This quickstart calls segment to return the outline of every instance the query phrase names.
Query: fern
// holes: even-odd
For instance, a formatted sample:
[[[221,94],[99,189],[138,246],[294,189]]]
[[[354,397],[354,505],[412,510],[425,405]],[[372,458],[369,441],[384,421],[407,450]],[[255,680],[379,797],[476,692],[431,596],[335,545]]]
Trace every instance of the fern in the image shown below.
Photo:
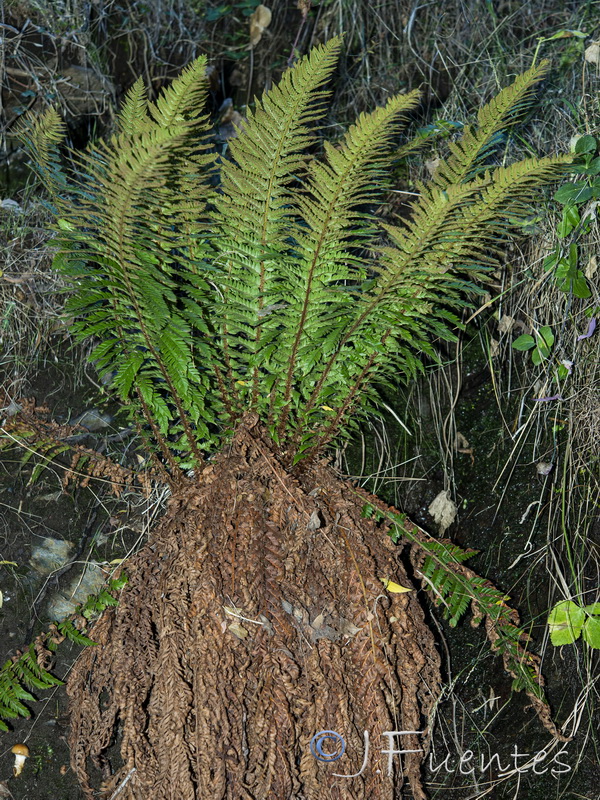
[[[163,476],[174,482],[216,449],[248,411],[259,415],[288,465],[317,455],[334,438],[351,430],[360,416],[375,412],[377,386],[421,371],[423,357],[436,358],[435,339],[454,339],[461,311],[501,255],[504,243],[540,188],[566,169],[570,156],[529,159],[496,169],[489,162],[502,134],[530,109],[535,88],[547,66],[530,69],[480,110],[476,126],[467,126],[404,220],[384,225],[372,209],[381,197],[397,153],[414,152],[422,136],[396,150],[406,114],[418,104],[418,92],[391,97],[384,106],[361,116],[336,145],[325,142],[318,157],[316,126],[324,114],[326,82],[334,68],[341,44],[336,38],[301,60],[255,107],[230,145],[230,156],[216,161],[210,150],[210,128],[202,107],[206,93],[205,60],[199,58],[151,104],[139,80],[130,91],[119,116],[117,133],[73,159],[75,167],[69,175],[61,168],[58,150],[62,124],[53,110],[29,124],[20,132],[53,199],[57,219],[58,267],[72,278],[74,291],[66,309],[77,337],[95,341],[92,357],[130,413]]]
[[[79,478],[82,486],[86,485],[92,477],[100,477],[109,482],[114,494],[119,497],[124,488],[133,484],[140,486],[148,493],[153,477],[157,476],[157,471],[151,469],[145,472],[131,470],[115,463],[106,456],[94,450],[69,442],[69,437],[79,434],[80,430],[77,426],[63,425],[44,419],[49,410],[42,407],[37,409],[33,401],[23,400],[20,414],[6,420],[0,431],[0,451],[15,447],[23,451],[20,461],[22,467],[35,460],[28,484],[34,484],[43,470],[52,465],[63,470],[62,485],[65,489],[71,480]],[[65,463],[67,455],[70,459]]]
[[[433,179],[434,184],[443,189],[450,185],[468,181],[484,168],[485,161],[492,155],[500,143],[506,130],[520,121],[525,113],[530,109],[534,94],[535,84],[545,77],[549,67],[549,60],[544,60],[516,78],[512,85],[504,89],[478,112],[477,127],[467,126],[460,140],[450,144],[450,157],[440,164]]]
[[[135,422],[140,411],[149,433],[140,425],[143,437],[155,440],[172,471],[178,472],[177,463],[164,440],[168,433],[181,463],[200,458],[198,439],[212,439],[206,423],[202,375],[197,362],[203,354],[202,298],[209,288],[198,273],[196,261],[207,226],[200,218],[212,193],[209,168],[213,161],[200,137],[207,121],[199,115],[205,93],[202,77],[206,62],[199,58],[155,104],[146,105],[141,99],[141,83],[135,85],[119,118],[120,131],[107,142],[90,148],[85,160],[77,163],[78,174],[69,184],[70,196],[54,191],[67,182],[56,157],[58,123],[52,110],[32,125],[28,147],[43,156],[39,172],[54,195],[61,252],[56,265],[77,281],[78,291],[71,297],[67,309],[74,319],[73,330],[81,338],[93,337],[101,341],[91,357],[96,360],[101,372],[114,372],[113,386],[121,400],[129,401],[137,394],[137,408],[131,410]],[[177,287],[184,279],[188,288],[184,303],[178,302]],[[186,238],[186,250],[175,253],[181,235]],[[46,146],[38,151],[40,141]]]
[[[465,550],[449,541],[433,539],[403,515],[379,508],[367,502],[363,510],[364,517],[391,523],[388,532],[394,543],[406,542],[411,544],[411,560],[422,585],[428,592],[436,605],[442,606],[444,616],[454,628],[470,607],[473,615],[473,625],[479,625],[484,619],[486,632],[493,650],[501,654],[506,670],[513,676],[513,689],[525,691],[535,702],[537,709],[549,720],[543,688],[543,680],[539,667],[539,659],[528,648],[530,638],[520,623],[518,613],[507,605],[508,597],[489,581],[480,577],[463,564],[478,551]]]
[[[9,731],[8,725],[3,721],[21,717],[30,718],[31,713],[26,703],[36,702],[36,698],[28,689],[42,691],[63,685],[63,681],[54,676],[49,670],[56,648],[66,639],[80,646],[91,646],[96,645],[85,633],[90,622],[97,617],[109,606],[118,605],[118,601],[113,595],[122,589],[128,580],[124,572],[119,577],[108,581],[107,585],[96,594],[88,596],[87,600],[67,619],[51,625],[49,631],[40,634],[26,649],[7,661],[0,669],[0,731]]]
[[[0,731],[8,731],[8,725],[3,720],[15,719],[19,717],[29,718],[31,714],[26,703],[33,702],[37,699],[28,690],[46,690],[64,683],[51,674],[43,665],[48,659],[51,654],[50,646],[54,649],[54,644],[49,636],[42,635],[23,652],[13,659],[9,659],[0,669]]]

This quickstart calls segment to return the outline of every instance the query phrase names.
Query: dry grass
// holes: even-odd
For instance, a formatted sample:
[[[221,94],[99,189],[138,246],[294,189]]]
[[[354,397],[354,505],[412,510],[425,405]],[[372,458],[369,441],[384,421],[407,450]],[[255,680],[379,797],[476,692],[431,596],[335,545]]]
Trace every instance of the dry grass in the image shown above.
[[[54,347],[66,334],[60,318],[62,304],[61,293],[65,284],[52,269],[48,245],[51,235],[48,230],[48,214],[38,202],[33,200],[23,206],[7,204],[0,210],[0,248],[3,265],[0,284],[0,388],[3,392],[0,403],[4,411],[27,393],[29,380],[33,371],[39,369],[46,359],[53,358]]]

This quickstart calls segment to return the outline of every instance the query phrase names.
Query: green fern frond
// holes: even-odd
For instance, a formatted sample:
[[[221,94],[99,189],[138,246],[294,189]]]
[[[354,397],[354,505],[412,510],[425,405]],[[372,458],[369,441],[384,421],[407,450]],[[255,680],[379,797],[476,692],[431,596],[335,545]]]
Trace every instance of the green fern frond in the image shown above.
[[[204,109],[207,93],[207,82],[205,77],[207,64],[206,56],[200,56],[180,73],[177,79],[159,95],[156,102],[148,104],[149,114],[159,127],[163,128],[180,127],[182,122],[186,122],[195,129],[198,117],[202,120],[201,124],[204,125]]]
[[[377,386],[422,370],[422,357],[435,358],[434,340],[455,338],[461,313],[501,254],[506,237],[515,230],[540,187],[552,181],[570,161],[569,156],[524,161],[495,169],[485,166],[500,133],[522,117],[547,66],[533,67],[479,111],[477,127],[466,128],[429,186],[422,186],[408,218],[384,226],[370,207],[386,184],[403,115],[417,104],[416,93],[393,97],[382,108],[360,117],[336,146],[326,142],[319,158],[315,125],[323,112],[324,85],[334,68],[341,43],[336,39],[314,50],[261,99],[229,144],[229,156],[216,165],[210,151],[209,122],[203,114],[205,61],[199,58],[153,103],[148,103],[140,81],[130,91],[120,115],[118,133],[77,160],[78,173],[56,196],[59,233],[57,265],[73,279],[77,287],[67,307],[77,337],[95,340],[93,358],[121,400],[129,404],[140,435],[175,480],[217,446],[247,410],[256,411],[289,464],[317,454],[338,434],[349,431],[361,414],[374,413]],[[56,167],[59,120],[50,116],[30,132],[30,147],[39,145],[43,165]]]
[[[241,403],[238,381],[251,381],[250,406],[256,405],[261,377],[259,365],[272,346],[273,320],[278,320],[278,315],[272,315],[273,306],[281,304],[280,285],[284,265],[294,268],[289,255],[289,235],[295,224],[290,206],[294,201],[293,184],[302,181],[306,172],[307,150],[315,145],[317,132],[314,126],[323,114],[323,102],[328,93],[322,88],[335,67],[340,48],[340,38],[334,38],[324,45],[316,48],[293,69],[285,73],[279,84],[271,89],[248,115],[240,135],[232,140],[230,145],[231,159],[223,162],[221,169],[222,193],[217,202],[216,220],[223,235],[215,239],[217,259],[222,271],[224,300],[220,310],[223,345],[227,355],[231,402]]]
[[[45,690],[54,686],[62,685],[64,683],[54,676],[38,664],[35,646],[32,642],[21,657],[14,662],[14,671],[19,681],[35,689]]]
[[[518,613],[507,605],[508,597],[487,580],[478,576],[462,563],[477,552],[464,550],[448,541],[434,539],[403,515],[376,507],[368,502],[363,509],[364,516],[387,522],[390,526],[389,535],[395,543],[404,541],[411,544],[411,559],[422,585],[429,593],[435,604],[443,607],[443,613],[453,628],[470,607],[473,612],[475,626],[486,618],[486,634],[494,651],[502,655],[505,668],[513,678],[513,689],[525,691],[534,701],[546,724],[551,726],[543,686],[543,680],[539,667],[539,658],[529,650],[529,636],[521,625]]]
[[[535,85],[543,79],[548,71],[550,64],[549,60],[544,60],[517,77],[513,83],[501,91],[478,111],[477,127],[466,126],[459,140],[450,144],[450,156],[439,165],[432,180],[437,187],[444,188],[451,184],[460,183],[471,179],[480,171],[485,161],[500,143],[499,134],[519,121],[530,108],[535,95]]]
[[[4,721],[20,717],[29,718],[32,714],[25,703],[36,702],[36,697],[24,687],[40,691],[45,691],[54,687],[63,685],[63,681],[54,676],[46,667],[52,659],[58,645],[66,639],[80,646],[92,646],[96,645],[85,633],[90,620],[97,618],[107,607],[118,605],[118,600],[114,595],[122,589],[127,582],[127,575],[122,572],[117,578],[111,579],[96,595],[89,595],[85,602],[79,606],[69,618],[51,625],[49,630],[40,634],[25,650],[6,662],[0,669],[0,731],[9,731],[8,725]]]
[[[76,627],[72,620],[68,619],[61,622],[57,623],[57,629],[62,636],[77,645],[82,646],[94,646],[97,644],[84,634],[80,629]]]
[[[444,191],[433,185],[424,189],[423,195],[413,208],[412,217],[401,226],[383,225],[393,245],[375,248],[379,259],[372,264],[378,273],[370,292],[355,298],[355,319],[349,321],[333,352],[323,369],[307,405],[311,412],[324,402],[324,392],[331,393],[336,381],[339,387],[335,393],[344,400],[335,407],[341,410],[320,431],[318,438],[312,442],[305,436],[301,451],[315,452],[331,440],[349,409],[369,383],[375,383],[397,372],[411,376],[422,367],[418,353],[434,356],[431,343],[434,338],[454,339],[453,329],[460,326],[455,312],[466,305],[465,298],[477,288],[473,280],[485,278],[485,271],[498,264],[506,238],[528,212],[530,202],[539,188],[555,179],[571,163],[572,157],[566,155],[541,159],[528,159],[510,166],[487,171],[467,182],[449,185]],[[352,387],[350,393],[343,394],[347,386]]]
[[[145,87],[143,79],[140,76],[128,92],[122,107],[117,118],[117,124],[120,131],[126,136],[133,136],[141,132],[143,125],[148,119],[148,101]]]
[[[207,416],[203,382],[195,360],[200,356],[207,370],[219,357],[210,340],[211,314],[204,309],[213,303],[212,292],[202,274],[208,227],[203,213],[214,192],[209,180],[214,158],[207,153],[207,121],[198,110],[205,98],[205,59],[200,58],[153,104],[147,106],[140,82],[132,88],[119,119],[121,131],[105,143],[90,147],[84,157],[74,157],[81,176],[64,187],[71,193],[57,197],[58,241],[62,250],[55,265],[78,282],[78,290],[67,303],[67,312],[74,318],[73,331],[79,338],[101,337],[95,356],[102,373],[114,375],[114,387],[121,400],[132,404],[133,418],[139,424],[139,412],[146,417],[145,427],[159,433],[158,447],[173,474],[201,460],[198,440],[211,440],[212,434],[205,422]],[[58,140],[58,126],[47,125],[34,130],[31,146]]]
[[[54,676],[39,663],[37,656],[47,652],[43,635],[34,642],[28,646],[24,652],[19,654],[13,659],[9,659],[0,669],[0,730],[8,732],[8,726],[4,720],[15,719],[19,717],[29,718],[31,713],[26,703],[35,702],[36,698],[25,687],[35,690],[47,690],[64,683]]]
[[[277,321],[281,326],[274,362],[284,371],[285,377],[271,405],[272,415],[279,401],[282,412],[278,427],[280,437],[285,429],[293,388],[308,386],[317,380],[323,363],[338,346],[346,322],[352,315],[354,300],[350,288],[361,284],[366,278],[366,271],[357,254],[358,249],[372,248],[377,229],[371,216],[359,208],[372,201],[384,184],[384,169],[389,163],[389,153],[393,139],[403,125],[402,115],[418,104],[419,92],[392,97],[386,105],[369,114],[362,114],[346,134],[337,148],[325,143],[325,161],[313,161],[309,167],[306,191],[297,197],[296,204],[302,225],[297,231],[294,264],[286,276],[285,307]],[[314,346],[315,341],[321,342],[317,351]]]
[[[35,170],[43,184],[53,197],[66,188],[66,178],[60,162],[59,144],[63,142],[67,130],[64,122],[54,108],[49,108],[41,116],[36,116],[31,113],[26,115],[22,122],[17,126],[15,134],[32,160]]]

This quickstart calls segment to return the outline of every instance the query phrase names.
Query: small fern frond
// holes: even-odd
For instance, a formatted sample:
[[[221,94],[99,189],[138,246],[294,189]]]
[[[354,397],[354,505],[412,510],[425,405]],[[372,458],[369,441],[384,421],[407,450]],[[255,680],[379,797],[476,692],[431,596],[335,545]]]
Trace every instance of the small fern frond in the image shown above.
[[[66,188],[66,177],[60,163],[59,146],[63,141],[66,134],[66,126],[55,108],[49,108],[41,115],[37,117],[29,113],[16,128],[16,136],[23,145],[34,165],[35,171],[45,187],[53,197]]]
[[[145,127],[148,120],[148,102],[147,95],[143,79],[139,77],[128,91],[122,107],[117,117],[117,123],[119,131],[126,136],[133,136],[142,132]]]
[[[207,94],[207,82],[205,77],[207,64],[207,56],[200,56],[196,60],[186,67],[172,83],[160,93],[156,101],[148,105],[148,112],[157,125],[162,128],[180,127],[184,121],[195,127],[195,121],[199,118],[204,117],[204,110]]]
[[[517,123],[529,109],[535,96],[535,85],[545,77],[550,65],[549,60],[544,60],[517,77],[513,83],[501,91],[478,111],[477,128],[467,124],[459,141],[450,144],[450,156],[440,163],[432,179],[434,184],[442,189],[451,184],[461,183],[475,177],[482,168],[485,161],[499,144],[499,133]]]
[[[112,579],[96,595],[89,595],[85,602],[77,608],[71,616],[61,622],[53,623],[47,632],[40,633],[33,642],[15,656],[4,663],[0,670],[0,731],[8,731],[8,726],[4,720],[15,719],[19,717],[29,718],[32,714],[25,703],[35,702],[37,698],[25,688],[42,691],[63,685],[63,681],[54,676],[49,670],[53,661],[56,648],[66,639],[80,646],[93,646],[97,644],[85,635],[91,620],[96,618],[109,606],[118,605],[118,600],[114,595],[124,587],[128,579],[123,572],[116,578]]]
[[[499,167],[483,174],[481,193],[476,202],[464,209],[463,223],[465,232],[465,241],[470,249],[480,241],[479,253],[481,258],[494,242],[497,246],[492,250],[491,263],[497,263],[505,238],[525,218],[531,213],[531,204],[538,189],[556,180],[564,173],[573,160],[573,156],[569,154],[540,158],[529,158],[506,167]]]
[[[434,539],[404,515],[366,502],[363,511],[365,517],[387,522],[390,526],[388,532],[393,541],[410,543],[412,563],[424,589],[428,590],[435,604],[443,607],[445,616],[454,627],[470,606],[473,616],[473,624],[477,627],[485,618],[485,628],[492,650],[502,655],[504,667],[513,678],[513,690],[526,691],[541,721],[552,734],[564,740],[551,719],[549,706],[545,697],[539,659],[529,648],[530,644],[529,636],[521,625],[518,612],[507,605],[508,598],[490,582],[480,577],[462,563],[476,552],[463,550],[449,541]]]
[[[20,717],[29,718],[31,713],[26,703],[35,702],[36,698],[27,690],[46,690],[63,684],[63,682],[50,673],[46,667],[51,658],[51,653],[48,641],[53,634],[42,634],[22,652],[5,662],[0,669],[0,731],[8,731],[8,726],[4,720],[10,720]]]

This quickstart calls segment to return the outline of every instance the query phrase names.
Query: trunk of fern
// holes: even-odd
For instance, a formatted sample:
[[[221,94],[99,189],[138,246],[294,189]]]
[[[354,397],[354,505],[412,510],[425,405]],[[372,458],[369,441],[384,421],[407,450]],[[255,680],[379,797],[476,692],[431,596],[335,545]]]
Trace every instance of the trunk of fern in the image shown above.
[[[419,772],[423,753],[394,757],[393,775],[388,776],[388,740],[383,731],[423,731],[440,689],[439,657],[415,592],[389,595],[379,579],[389,577],[405,586],[411,586],[394,546],[373,521],[361,519],[362,499],[325,464],[317,464],[296,480],[281,467],[253,419],[245,422],[230,447],[173,499],[169,512],[144,549],[127,566],[129,580],[117,608],[106,611],[91,633],[100,646],[86,649],[70,678],[72,763],[88,798],[92,797],[104,771],[100,797],[110,798],[120,786],[119,800],[201,800],[322,800],[397,799],[408,786],[414,798],[424,798]],[[346,754],[334,763],[319,762],[310,752],[311,737],[324,730],[337,731],[346,741]],[[427,751],[428,735],[402,737],[397,749]],[[364,731],[369,731],[370,747],[367,765],[355,779],[332,775],[360,773],[365,750]],[[119,742],[121,763],[108,764],[113,741]]]

